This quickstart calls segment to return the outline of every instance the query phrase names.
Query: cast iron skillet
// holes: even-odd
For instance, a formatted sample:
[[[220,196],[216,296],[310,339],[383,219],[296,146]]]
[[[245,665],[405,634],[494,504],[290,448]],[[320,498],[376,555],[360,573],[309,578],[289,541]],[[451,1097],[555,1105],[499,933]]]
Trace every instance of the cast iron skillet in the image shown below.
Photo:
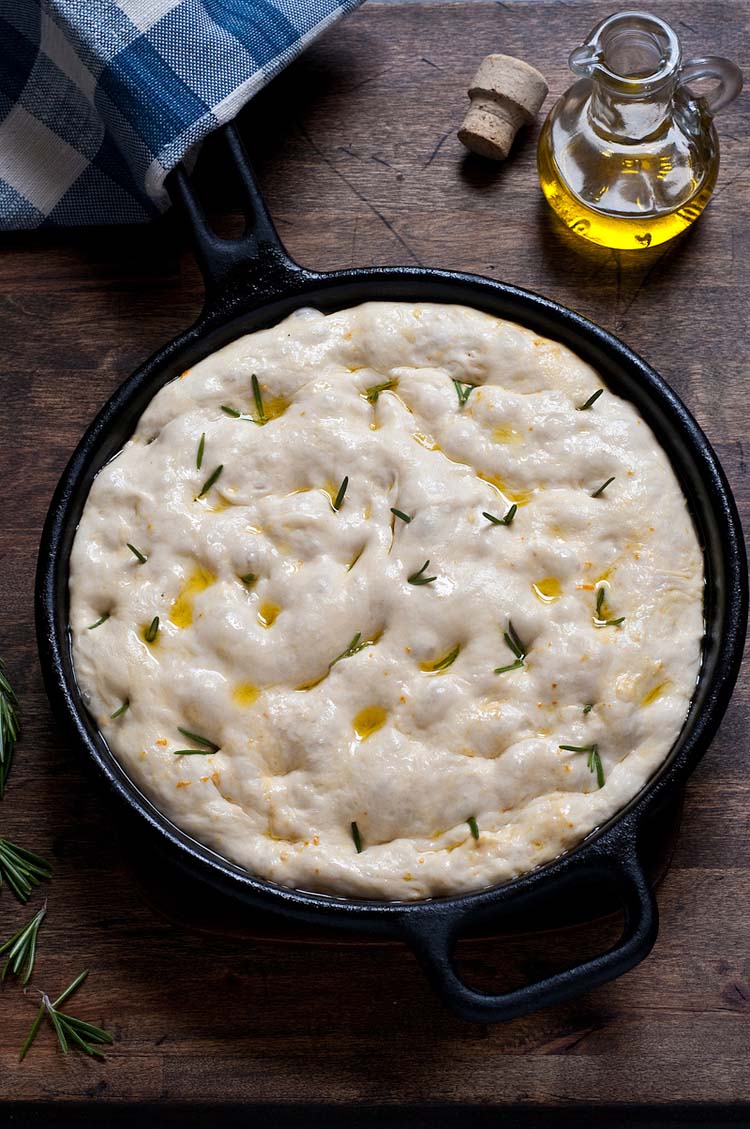
[[[739,518],[726,478],[709,443],[684,405],[658,374],[617,339],[570,310],[544,298],[492,280],[454,272],[404,267],[317,272],[303,269],[288,257],[272,224],[235,129],[229,125],[224,136],[241,180],[247,225],[242,239],[226,241],[211,232],[183,169],[174,173],[169,190],[189,218],[206,287],[205,307],[196,323],[149,359],[102,408],[73,454],[52,500],[41,543],[37,577],[37,633],[43,672],[52,707],[67,731],[84,748],[159,855],[164,853],[195,877],[252,906],[305,920],[406,939],[445,1003],[463,1017],[484,1022],[509,1019],[575,995],[622,974],[647,956],[657,936],[657,907],[639,858],[639,832],[645,817],[681,786],[707,749],[729,701],[739,667],[747,617],[747,570]],[[467,895],[406,903],[335,898],[287,889],[259,879],[194,841],[155,809],[120,767],[85,709],[74,675],[68,628],[68,562],[75,531],[94,476],[130,437],[144,408],[162,386],[202,358],[242,335],[274,324],[302,305],[331,311],[376,299],[462,303],[516,322],[566,345],[597,369],[613,391],[633,402],[667,451],[689,503],[704,551],[706,574],[705,610],[706,628],[703,664],[689,716],[669,759],[634,800],[580,846],[547,865],[512,882]],[[540,911],[552,896],[564,897],[592,877],[606,880],[625,910],[623,935],[610,950],[571,968],[497,996],[464,985],[452,957],[458,935],[482,922],[508,923],[520,914]]]

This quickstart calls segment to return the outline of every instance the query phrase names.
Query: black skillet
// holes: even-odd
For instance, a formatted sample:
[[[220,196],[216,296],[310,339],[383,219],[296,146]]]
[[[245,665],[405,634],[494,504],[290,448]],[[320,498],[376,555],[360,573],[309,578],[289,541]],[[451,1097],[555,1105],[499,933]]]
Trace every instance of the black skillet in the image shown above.
[[[647,955],[657,937],[658,909],[640,860],[642,825],[680,788],[709,746],[729,701],[739,668],[747,618],[747,568],[739,516],[723,471],[704,434],[671,388],[642,360],[617,339],[570,310],[544,298],[489,279],[453,272],[402,267],[316,272],[301,268],[288,257],[271,222],[234,126],[223,131],[242,185],[248,227],[240,240],[221,240],[209,228],[183,169],[173,174],[169,191],[189,217],[206,288],[206,303],[197,323],[149,359],[102,408],[75,451],[54,495],[42,537],[37,574],[37,633],[43,672],[53,711],[75,741],[83,746],[128,812],[135,831],[153,847],[155,866],[164,854],[196,878],[249,905],[309,922],[402,938],[411,946],[440,996],[459,1016],[478,1021],[506,1020],[583,992],[624,973]],[[667,452],[687,499],[704,550],[706,631],[702,668],[687,721],[666,763],[627,807],[568,854],[512,882],[468,895],[405,903],[334,898],[284,888],[257,878],[212,852],[178,829],[144,797],[113,756],[85,708],[74,676],[68,627],[68,564],[72,541],[94,476],[128,439],[154,393],[188,367],[243,334],[275,324],[300,306],[313,306],[327,312],[377,299],[461,303],[518,323],[566,345],[600,372],[611,389],[634,404]],[[625,912],[623,934],[611,949],[570,968],[497,996],[467,987],[457,974],[452,954],[460,934],[491,921],[502,926],[570,895],[591,879],[605,881]]]

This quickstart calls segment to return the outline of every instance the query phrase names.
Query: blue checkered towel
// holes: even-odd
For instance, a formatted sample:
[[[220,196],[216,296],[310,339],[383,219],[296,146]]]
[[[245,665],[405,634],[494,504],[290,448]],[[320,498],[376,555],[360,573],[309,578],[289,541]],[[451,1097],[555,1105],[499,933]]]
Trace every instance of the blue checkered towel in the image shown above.
[[[166,175],[206,135],[235,116],[242,106],[321,32],[363,0],[0,0],[0,229],[32,228],[36,226],[142,222],[159,214],[169,204],[163,186]]]

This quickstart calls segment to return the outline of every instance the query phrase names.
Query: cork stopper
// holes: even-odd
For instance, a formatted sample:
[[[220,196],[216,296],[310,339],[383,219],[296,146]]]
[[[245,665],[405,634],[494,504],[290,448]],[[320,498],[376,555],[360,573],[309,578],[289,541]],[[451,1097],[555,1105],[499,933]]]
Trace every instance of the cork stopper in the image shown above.
[[[468,92],[472,104],[458,132],[458,138],[468,149],[482,156],[502,161],[508,156],[515,136],[520,127],[531,122],[538,112],[548,92],[548,86],[542,74],[529,64],[510,56],[495,54],[486,56],[479,66]]]

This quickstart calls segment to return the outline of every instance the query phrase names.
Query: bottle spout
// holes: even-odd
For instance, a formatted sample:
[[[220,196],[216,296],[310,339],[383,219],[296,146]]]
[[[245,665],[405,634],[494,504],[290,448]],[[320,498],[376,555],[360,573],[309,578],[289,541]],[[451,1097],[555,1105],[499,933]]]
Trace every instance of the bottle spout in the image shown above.
[[[582,77],[590,77],[603,58],[603,53],[597,44],[587,43],[574,49],[571,53],[568,60],[570,68],[574,73]]]

